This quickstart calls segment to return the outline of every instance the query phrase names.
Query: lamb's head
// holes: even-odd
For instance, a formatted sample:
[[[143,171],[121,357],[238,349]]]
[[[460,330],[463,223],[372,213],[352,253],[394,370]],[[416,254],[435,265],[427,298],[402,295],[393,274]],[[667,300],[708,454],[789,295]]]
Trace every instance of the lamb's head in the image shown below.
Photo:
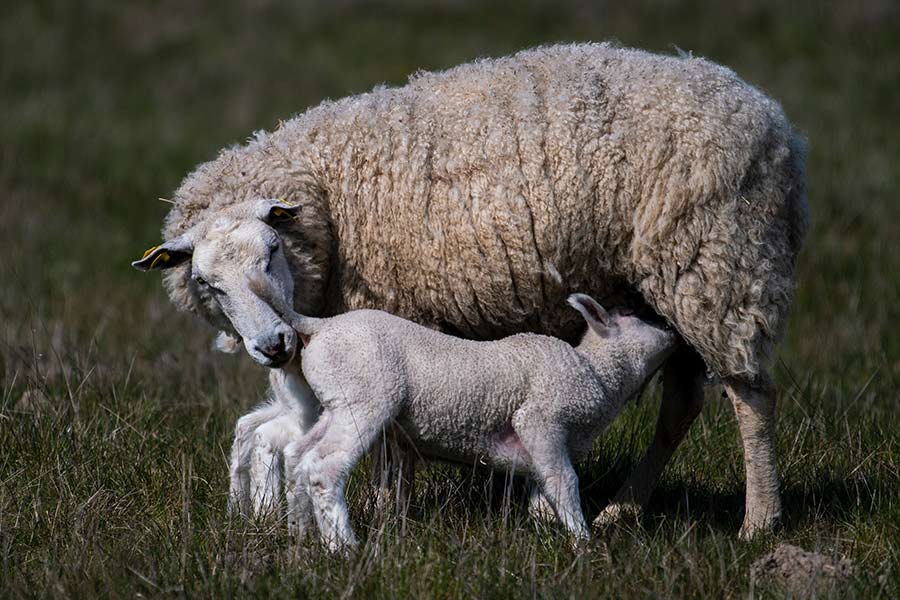
[[[628,312],[614,309],[608,312],[592,298],[584,294],[571,294],[568,299],[569,304],[581,313],[587,323],[588,327],[579,349],[590,355],[609,357],[621,357],[641,380],[646,379],[656,371],[676,347],[679,339],[677,334],[669,328],[640,318]]]
[[[233,351],[240,339],[251,357],[264,366],[278,368],[293,359],[297,343],[296,333],[273,309],[250,289],[249,279],[261,281],[289,305],[293,305],[294,277],[289,264],[281,228],[296,217],[301,207],[290,206],[279,200],[259,200],[247,208],[231,210],[210,223],[192,228],[180,236],[150,250],[131,265],[142,271],[170,268],[190,262],[190,288],[200,306],[202,316],[222,330],[218,342],[220,349]]]

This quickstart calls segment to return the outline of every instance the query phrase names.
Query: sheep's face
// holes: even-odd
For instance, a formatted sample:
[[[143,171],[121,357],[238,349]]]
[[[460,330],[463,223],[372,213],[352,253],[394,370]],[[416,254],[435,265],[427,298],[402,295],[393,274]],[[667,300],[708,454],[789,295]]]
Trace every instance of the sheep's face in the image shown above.
[[[279,367],[292,360],[296,347],[296,333],[268,305],[251,292],[248,286],[248,278],[263,279],[270,289],[274,290],[287,302],[293,302],[293,281],[280,237],[275,230],[260,221],[248,220],[213,229],[195,245],[192,262],[192,278],[200,293],[213,301],[228,321],[232,330],[238,334],[251,357],[264,366]]]
[[[262,282],[292,307],[294,282],[282,239],[277,230],[279,220],[292,220],[298,209],[274,200],[264,200],[249,215],[229,215],[213,223],[201,232],[193,231],[150,251],[132,265],[142,270],[168,267],[190,261],[192,286],[209,321],[223,330],[226,338],[240,339],[251,357],[265,367],[279,368],[294,358],[297,342],[296,333],[270,306],[250,290],[249,280]]]

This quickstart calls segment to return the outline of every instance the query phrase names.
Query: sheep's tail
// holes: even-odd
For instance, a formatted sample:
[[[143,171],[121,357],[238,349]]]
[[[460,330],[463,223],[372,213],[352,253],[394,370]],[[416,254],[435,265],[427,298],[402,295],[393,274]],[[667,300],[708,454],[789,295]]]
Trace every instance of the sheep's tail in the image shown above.
[[[320,329],[323,319],[303,315],[295,312],[291,306],[273,290],[271,286],[262,278],[250,276],[248,282],[249,290],[266,303],[295,330],[302,336],[312,336]]]

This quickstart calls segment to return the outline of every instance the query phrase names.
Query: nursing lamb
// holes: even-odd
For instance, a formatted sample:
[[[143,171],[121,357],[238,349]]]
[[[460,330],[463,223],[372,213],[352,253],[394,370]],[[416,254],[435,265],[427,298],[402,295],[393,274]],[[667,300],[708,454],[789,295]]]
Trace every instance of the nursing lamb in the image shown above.
[[[250,283],[303,338],[302,371],[323,409],[311,430],[283,450],[289,502],[289,522],[301,522],[308,497],[323,541],[332,549],[355,545],[343,491],[349,472],[383,432],[398,427],[417,455],[470,464],[478,462],[531,476],[536,483],[534,494],[540,494],[566,529],[579,540],[591,537],[581,510],[577,476],[571,461],[588,453],[597,434],[616,416],[627,399],[636,394],[675,348],[677,337],[673,332],[629,315],[607,312],[589,296],[573,293],[567,301],[583,315],[588,327],[577,348],[551,336],[520,334],[491,342],[478,342],[452,337],[382,311],[358,310],[323,320],[295,314],[279,296],[258,280]]]

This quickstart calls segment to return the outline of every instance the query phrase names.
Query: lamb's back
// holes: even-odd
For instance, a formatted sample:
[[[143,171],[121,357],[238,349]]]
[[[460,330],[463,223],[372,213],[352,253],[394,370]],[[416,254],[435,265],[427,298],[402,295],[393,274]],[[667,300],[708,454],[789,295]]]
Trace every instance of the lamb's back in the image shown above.
[[[538,405],[547,403],[548,413],[566,413],[564,402],[582,403],[594,390],[595,375],[587,362],[570,345],[559,339],[535,334],[520,334],[492,342],[473,341],[447,335],[384,312],[375,310],[357,310],[325,320],[322,328],[312,339],[303,357],[304,368],[314,389],[327,387],[347,394],[357,390],[364,395],[362,402],[378,401],[371,394],[387,393],[396,404],[394,414],[410,436],[425,447],[439,448],[453,456],[464,457],[490,452],[493,436],[509,428],[513,414],[527,402]]]

